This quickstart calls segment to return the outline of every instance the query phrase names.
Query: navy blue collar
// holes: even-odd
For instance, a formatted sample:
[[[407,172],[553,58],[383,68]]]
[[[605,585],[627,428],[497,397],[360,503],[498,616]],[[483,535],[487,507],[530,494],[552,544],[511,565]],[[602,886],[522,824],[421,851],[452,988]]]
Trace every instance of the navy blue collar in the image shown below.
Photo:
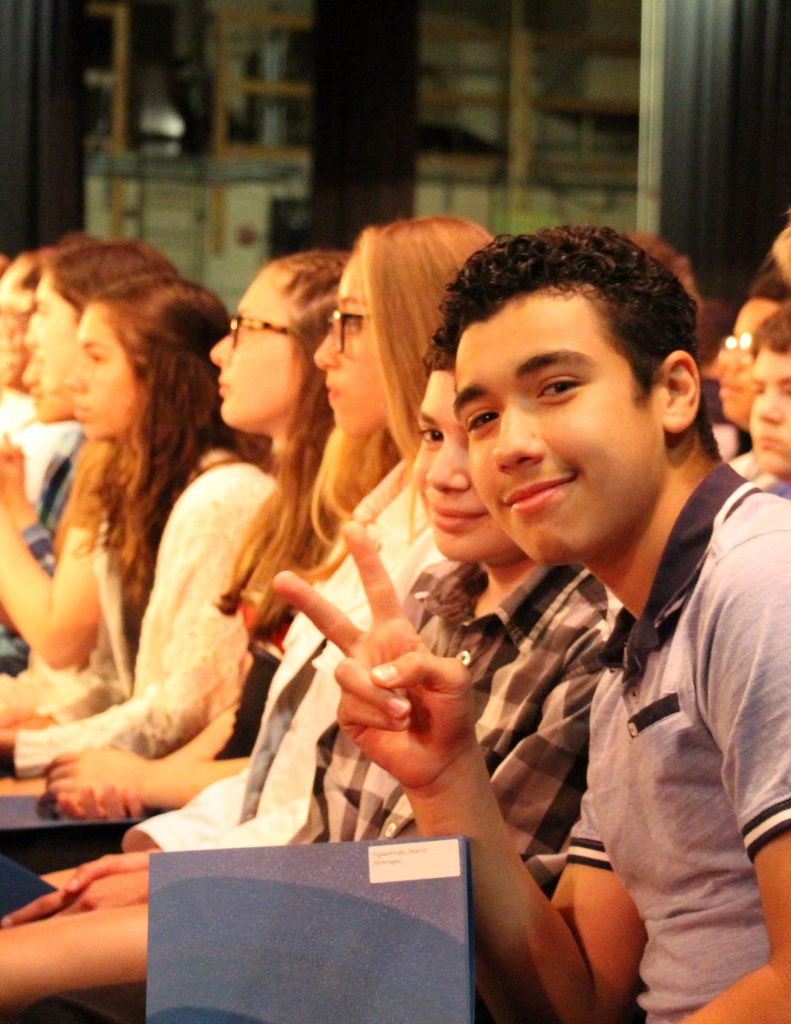
[[[628,683],[642,675],[649,653],[660,646],[673,627],[673,623],[698,576],[711,539],[715,519],[725,503],[746,481],[726,464],[719,464],[700,483],[687,500],[669,536],[644,611],[638,620],[624,608],[618,615],[613,631],[600,656],[605,667],[624,669],[624,682]],[[743,495],[759,492],[756,487]]]

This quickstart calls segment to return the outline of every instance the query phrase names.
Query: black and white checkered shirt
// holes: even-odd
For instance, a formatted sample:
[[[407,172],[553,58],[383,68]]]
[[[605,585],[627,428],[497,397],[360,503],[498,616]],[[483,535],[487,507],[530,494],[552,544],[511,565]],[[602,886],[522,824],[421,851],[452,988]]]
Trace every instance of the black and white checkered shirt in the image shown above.
[[[589,708],[602,669],[597,656],[608,633],[608,598],[603,586],[581,567],[539,568],[494,611],[476,618],[473,607],[486,584],[485,572],[475,565],[446,562],[421,573],[404,606],[429,650],[446,657],[468,651],[478,710],[477,731],[500,804],[519,850],[541,885],[551,888],[565,861],[564,846],[577,816],[586,778]],[[410,804],[395,779],[367,759],[335,724],[320,737],[310,819],[297,841],[334,841],[396,837],[415,830]]]

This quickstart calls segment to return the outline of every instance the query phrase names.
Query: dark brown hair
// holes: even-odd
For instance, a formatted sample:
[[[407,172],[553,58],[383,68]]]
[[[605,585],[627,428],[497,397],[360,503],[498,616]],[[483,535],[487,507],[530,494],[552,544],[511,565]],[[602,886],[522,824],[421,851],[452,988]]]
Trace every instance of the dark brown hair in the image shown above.
[[[174,267],[162,253],[147,243],[135,240],[117,240],[99,241],[84,239],[53,247],[46,251],[40,272],[49,276],[53,288],[81,314],[88,303],[117,282],[143,274],[159,275],[171,278],[178,276]]]
[[[209,360],[209,351],[228,331],[228,316],[220,300],[200,286],[175,278],[148,275],[117,283],[92,299],[110,322],[141,386],[142,405],[125,437],[89,446],[75,482],[75,506],[70,510],[69,524],[87,528],[91,544],[101,543],[114,559],[121,581],[126,611],[133,626],[130,635],[135,637],[150,593],[160,539],[174,503],[199,468],[202,457],[210,450],[237,451],[236,435],[221,421],[216,369]]]

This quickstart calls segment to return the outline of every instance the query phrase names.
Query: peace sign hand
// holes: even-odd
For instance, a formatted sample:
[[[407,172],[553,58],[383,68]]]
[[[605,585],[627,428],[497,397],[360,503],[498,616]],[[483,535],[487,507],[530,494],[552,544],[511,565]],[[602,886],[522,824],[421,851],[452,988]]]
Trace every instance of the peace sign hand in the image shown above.
[[[431,786],[462,751],[475,745],[474,723],[467,671],[458,660],[431,655],[404,614],[393,587],[370,538],[360,524],[348,524],[343,533],[359,571],[372,613],[371,628],[361,632],[337,607],[292,573],[279,573],[274,583],[277,592],[310,618],[319,630],[347,656],[336,668],[336,679],[342,689],[337,720],[341,727],[368,757],[392,774],[405,788],[413,790]]]

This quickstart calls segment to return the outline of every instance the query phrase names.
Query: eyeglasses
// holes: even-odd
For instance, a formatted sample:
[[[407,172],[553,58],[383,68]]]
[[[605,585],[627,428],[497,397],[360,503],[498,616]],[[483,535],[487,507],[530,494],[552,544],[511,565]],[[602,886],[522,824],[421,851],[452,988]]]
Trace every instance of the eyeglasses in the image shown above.
[[[368,318],[368,314],[355,313],[342,311],[336,309],[332,313],[327,323],[328,334],[332,339],[336,352],[342,354],[346,351],[349,340],[361,332],[363,321]]]
[[[230,318],[231,351],[235,351],[240,345],[242,331],[253,331],[262,332],[267,331],[286,336],[292,335],[292,328],[273,324],[267,321],[237,315]]]
[[[721,354],[736,358],[742,362],[748,362],[752,361],[753,355],[752,349],[753,343],[753,336],[751,332],[743,332],[738,337],[734,335],[730,335],[724,339],[721,345]]]

